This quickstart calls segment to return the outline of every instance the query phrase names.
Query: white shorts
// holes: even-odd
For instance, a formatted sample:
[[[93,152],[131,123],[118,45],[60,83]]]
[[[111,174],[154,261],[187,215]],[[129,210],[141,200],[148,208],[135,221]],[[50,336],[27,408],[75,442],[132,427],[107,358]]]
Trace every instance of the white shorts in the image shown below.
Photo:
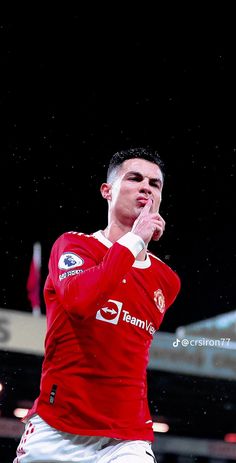
[[[27,423],[20,442],[17,449],[17,455],[13,463],[53,463],[57,462],[72,463],[76,462],[87,463],[154,463],[156,461],[149,442],[140,440],[122,440],[111,438],[95,436],[82,436],[61,432],[47,424],[41,417],[35,414]]]

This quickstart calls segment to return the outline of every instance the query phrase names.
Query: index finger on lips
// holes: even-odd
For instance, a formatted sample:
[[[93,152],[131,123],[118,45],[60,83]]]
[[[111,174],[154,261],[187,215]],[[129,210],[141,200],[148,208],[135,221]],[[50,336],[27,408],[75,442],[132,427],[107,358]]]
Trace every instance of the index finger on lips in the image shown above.
[[[150,197],[147,202],[143,208],[142,209],[140,213],[139,217],[142,216],[143,216],[147,215],[150,211],[152,204],[152,200]]]

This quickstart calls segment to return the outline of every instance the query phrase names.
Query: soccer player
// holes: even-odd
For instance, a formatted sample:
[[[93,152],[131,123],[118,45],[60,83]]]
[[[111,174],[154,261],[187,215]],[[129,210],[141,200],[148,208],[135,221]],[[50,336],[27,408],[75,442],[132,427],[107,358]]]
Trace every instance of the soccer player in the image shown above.
[[[26,427],[17,451],[16,463],[50,462],[123,463],[153,463],[155,459],[151,446],[153,439],[152,421],[148,405],[146,373],[150,344],[161,323],[166,311],[176,298],[180,288],[180,279],[173,270],[147,249],[151,240],[159,241],[164,231],[165,223],[159,212],[163,186],[163,164],[157,152],[146,148],[133,148],[113,154],[109,165],[106,182],[101,185],[101,194],[108,204],[108,220],[106,228],[89,235],[73,231],[62,234],[53,245],[49,262],[49,271],[44,290],[47,320],[47,330],[39,396],[25,419]]]

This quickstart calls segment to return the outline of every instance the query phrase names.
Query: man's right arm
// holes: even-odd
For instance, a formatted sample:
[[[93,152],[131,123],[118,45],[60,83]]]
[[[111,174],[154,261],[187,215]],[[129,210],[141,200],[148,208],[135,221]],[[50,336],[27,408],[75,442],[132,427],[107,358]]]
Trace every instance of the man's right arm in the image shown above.
[[[93,255],[89,245],[94,238],[88,237],[84,235],[78,236],[66,233],[59,238],[53,246],[49,262],[49,275],[59,299],[64,308],[72,315],[84,318],[96,312],[110,297],[115,289],[120,283],[126,274],[131,268],[135,258],[144,247],[144,242],[140,237],[131,232],[129,232],[111,246],[107,251],[102,260],[98,263],[95,255]],[[75,262],[77,261],[79,265],[73,265],[66,272],[61,263],[64,256],[68,259],[70,255],[75,255]]]

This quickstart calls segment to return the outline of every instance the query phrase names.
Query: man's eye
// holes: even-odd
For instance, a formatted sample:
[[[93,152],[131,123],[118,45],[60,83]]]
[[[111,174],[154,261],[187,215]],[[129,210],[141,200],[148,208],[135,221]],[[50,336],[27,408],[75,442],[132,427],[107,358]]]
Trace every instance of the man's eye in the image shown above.
[[[130,177],[129,180],[138,181],[140,181],[140,178],[138,177]]]

